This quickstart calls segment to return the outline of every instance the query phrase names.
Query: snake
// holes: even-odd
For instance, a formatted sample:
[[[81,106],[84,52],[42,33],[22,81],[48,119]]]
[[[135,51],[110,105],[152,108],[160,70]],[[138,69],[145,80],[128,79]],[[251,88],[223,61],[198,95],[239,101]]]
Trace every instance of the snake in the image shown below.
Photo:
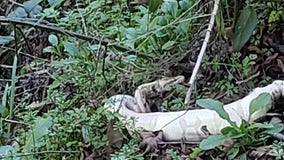
[[[139,131],[144,130],[154,132],[158,131],[162,132],[162,139],[165,141],[181,141],[181,140],[193,142],[199,142],[211,134],[220,134],[221,129],[230,125],[227,121],[221,118],[215,111],[208,109],[199,109],[165,112],[151,112],[149,107],[146,102],[147,95],[155,92],[170,91],[175,85],[184,81],[184,76],[176,76],[178,77],[163,78],[159,80],[141,85],[136,89],[134,96],[123,94],[119,94],[112,96],[104,106],[106,109],[112,112],[118,112],[121,116],[121,121],[126,122],[132,119],[135,119],[133,123],[126,128],[131,131],[135,130]],[[224,110],[228,113],[231,120],[239,126],[243,120],[249,121],[251,123],[260,118],[265,116],[268,111],[272,108],[274,102],[281,97],[284,96],[284,80],[275,80],[274,82],[264,87],[257,87],[250,93],[244,97],[238,100],[223,106]],[[262,93],[267,93],[271,94],[271,100],[267,106],[255,112],[249,118],[249,108],[250,102]]]

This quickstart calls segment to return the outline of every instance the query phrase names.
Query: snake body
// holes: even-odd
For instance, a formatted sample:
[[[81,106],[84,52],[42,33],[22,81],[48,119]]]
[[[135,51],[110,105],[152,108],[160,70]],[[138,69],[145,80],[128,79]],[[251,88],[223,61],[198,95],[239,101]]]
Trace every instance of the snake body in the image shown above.
[[[110,97],[111,103],[106,103],[104,107],[114,112],[118,112],[123,116],[122,120],[128,120],[132,117],[134,117],[135,121],[133,125],[128,128],[137,130],[142,129],[149,131],[162,131],[164,141],[177,141],[184,140],[192,142],[199,142],[210,134],[215,134],[220,133],[221,129],[230,125],[227,121],[219,117],[219,115],[214,111],[206,109],[200,109],[184,111],[170,112],[163,112],[141,113],[141,106],[138,105],[135,97],[128,95],[121,94]],[[284,81],[278,80],[264,87],[254,89],[250,94],[239,100],[229,104],[224,105],[224,108],[229,115],[231,120],[237,123],[239,126],[242,120],[248,120],[249,116],[249,105],[252,100],[262,93],[270,93],[272,96],[272,100],[269,105],[251,115],[250,122],[252,122],[257,119],[264,116],[267,112],[272,107],[272,103],[281,96],[284,95]],[[206,127],[207,131],[204,131],[204,127]]]

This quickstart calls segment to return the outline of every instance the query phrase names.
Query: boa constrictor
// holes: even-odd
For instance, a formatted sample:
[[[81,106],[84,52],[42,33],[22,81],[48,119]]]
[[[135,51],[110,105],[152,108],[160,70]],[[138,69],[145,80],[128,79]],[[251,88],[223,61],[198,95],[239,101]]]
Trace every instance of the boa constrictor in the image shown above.
[[[172,78],[166,78],[153,82],[139,86],[135,93],[135,97],[128,95],[115,95],[110,98],[110,103],[106,103],[104,107],[113,112],[118,112],[125,118],[121,118],[121,120],[128,120],[133,116],[135,119],[134,125],[127,128],[132,129],[137,129],[135,130],[143,129],[149,131],[162,131],[163,141],[178,141],[183,140],[193,142],[199,142],[210,134],[219,134],[221,129],[229,125],[229,123],[223,119],[214,111],[206,109],[201,109],[172,112],[159,112],[145,113],[150,111],[146,105],[145,96],[152,92],[170,90],[174,85],[183,81],[185,79],[181,76]],[[272,107],[272,104],[275,100],[284,95],[284,81],[280,80],[276,80],[271,84],[261,88],[256,88],[250,94],[239,100],[229,104],[224,105],[224,108],[229,115],[231,120],[240,125],[242,119],[248,120],[249,114],[249,103],[260,94],[266,92],[272,94],[272,101],[267,107],[254,113],[250,118],[251,122],[261,117],[265,116],[266,112]],[[208,130],[204,133],[204,127]]]

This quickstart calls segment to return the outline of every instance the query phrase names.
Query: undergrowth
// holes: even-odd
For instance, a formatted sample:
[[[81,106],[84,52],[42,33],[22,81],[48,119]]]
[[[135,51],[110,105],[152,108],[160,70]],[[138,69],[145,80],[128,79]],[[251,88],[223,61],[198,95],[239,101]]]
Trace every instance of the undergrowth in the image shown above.
[[[77,159],[82,156],[106,157],[110,155],[106,149],[109,144],[107,135],[108,131],[107,124],[114,120],[116,130],[120,130],[126,143],[111,154],[116,159],[143,159],[142,155],[137,153],[138,139],[136,133],[127,133],[124,125],[118,121],[118,115],[107,112],[103,107],[103,100],[110,96],[118,93],[133,94],[136,87],[142,83],[151,81],[164,76],[171,76],[179,74],[188,73],[189,68],[174,70],[175,67],[182,68],[177,64],[194,56],[200,50],[188,45],[195,37],[197,32],[202,39],[204,34],[202,27],[207,23],[213,3],[212,1],[182,0],[166,0],[150,8],[142,5],[136,6],[137,12],[131,13],[127,1],[87,0],[66,1],[40,0],[28,0],[21,3],[1,2],[7,6],[12,6],[7,17],[12,18],[34,18],[29,20],[33,25],[26,27],[20,24],[7,24],[2,28],[6,33],[0,40],[6,53],[1,63],[11,66],[12,73],[1,75],[0,79],[12,79],[8,81],[1,81],[2,101],[0,110],[1,116],[1,141],[0,156],[16,159]],[[241,57],[240,44],[238,50],[229,57],[225,55],[209,55],[205,59],[204,68],[208,65],[212,67],[213,71],[225,70],[225,75],[222,80],[210,87],[225,91],[229,96],[238,92],[237,85],[231,81],[236,81],[236,75],[243,80],[251,77],[250,69],[256,62],[256,54],[251,54]],[[275,2],[263,2],[247,1],[245,6],[255,8],[257,15],[257,23],[267,20],[267,14],[269,23],[279,21],[283,10],[283,5]],[[44,77],[50,77],[45,85],[39,80],[32,82],[43,85],[36,91],[17,88],[16,76],[23,77],[42,70]],[[221,10],[226,16],[222,17],[217,25],[220,34],[224,34],[224,28],[235,24],[241,9],[235,11],[238,13],[228,13],[228,1],[222,1]],[[176,99],[163,102],[163,110],[182,110],[185,87],[177,86],[179,93]],[[33,41],[28,42],[27,38],[34,33],[38,39],[45,36],[45,32],[30,28],[37,28],[36,24],[41,22],[48,25],[45,29],[48,33],[44,40],[39,44]],[[175,159],[180,159],[175,151],[168,151],[168,155]],[[81,38],[69,34],[64,31],[72,31],[80,34]],[[31,50],[31,46],[37,49],[39,45],[42,52]],[[244,45],[250,37],[238,41]],[[261,6],[266,6],[265,12],[261,14]],[[34,58],[26,58],[27,52]],[[254,27],[250,25],[248,30],[253,31]],[[42,97],[36,95],[40,89]],[[85,35],[94,38],[86,40]],[[252,38],[256,42],[258,37],[254,36]],[[54,30],[52,26],[61,27]],[[14,55],[16,60],[13,65]],[[229,20],[233,16],[234,21]],[[255,12],[251,9],[247,11]],[[10,46],[5,48],[4,45]]]

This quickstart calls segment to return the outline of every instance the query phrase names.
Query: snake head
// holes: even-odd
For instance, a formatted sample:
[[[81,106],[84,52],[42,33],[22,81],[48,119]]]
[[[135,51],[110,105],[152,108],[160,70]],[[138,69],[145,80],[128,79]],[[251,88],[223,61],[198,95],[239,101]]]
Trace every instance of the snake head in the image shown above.
[[[175,85],[180,83],[184,82],[184,78],[185,80],[184,76],[178,76],[174,77],[166,77],[159,80],[158,81],[157,86],[155,86],[155,89],[159,91],[169,91],[173,89]]]

